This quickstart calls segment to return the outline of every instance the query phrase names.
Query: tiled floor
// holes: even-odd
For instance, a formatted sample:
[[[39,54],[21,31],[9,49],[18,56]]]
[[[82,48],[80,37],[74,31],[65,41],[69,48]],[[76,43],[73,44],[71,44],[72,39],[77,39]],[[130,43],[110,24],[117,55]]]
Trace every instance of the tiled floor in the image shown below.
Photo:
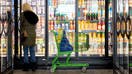
[[[16,70],[12,73],[15,74],[113,74],[113,71],[111,70],[87,70],[86,73],[81,72],[81,70],[55,70],[57,71],[53,73],[51,72],[49,71],[51,70],[38,70],[34,72],[30,71],[26,72],[20,70]]]

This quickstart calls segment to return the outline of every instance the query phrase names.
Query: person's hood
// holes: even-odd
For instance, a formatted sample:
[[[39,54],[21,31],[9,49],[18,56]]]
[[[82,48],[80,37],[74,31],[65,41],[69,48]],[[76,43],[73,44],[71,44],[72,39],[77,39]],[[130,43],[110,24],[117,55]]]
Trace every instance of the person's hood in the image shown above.
[[[31,24],[36,25],[39,20],[38,17],[34,12],[30,11],[24,11],[23,14],[26,20]]]
[[[23,12],[29,10],[27,11],[32,11],[32,8],[30,4],[26,3],[25,2],[22,6],[22,8]]]

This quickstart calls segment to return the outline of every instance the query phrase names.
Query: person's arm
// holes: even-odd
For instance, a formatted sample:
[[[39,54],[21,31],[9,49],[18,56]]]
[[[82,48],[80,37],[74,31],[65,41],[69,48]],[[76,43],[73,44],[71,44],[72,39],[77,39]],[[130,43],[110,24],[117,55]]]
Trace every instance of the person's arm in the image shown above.
[[[20,17],[20,33],[23,33],[25,29],[24,18],[23,14],[21,14]]]

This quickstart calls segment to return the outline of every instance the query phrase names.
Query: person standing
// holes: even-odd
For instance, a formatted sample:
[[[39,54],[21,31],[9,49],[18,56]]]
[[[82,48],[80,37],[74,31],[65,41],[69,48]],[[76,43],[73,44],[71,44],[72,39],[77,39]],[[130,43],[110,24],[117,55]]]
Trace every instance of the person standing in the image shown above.
[[[34,71],[36,70],[36,62],[35,51],[35,47],[36,43],[35,45],[36,41],[36,30],[35,32],[36,28],[36,25],[38,21],[39,20],[37,15],[33,12],[31,7],[28,3],[24,3],[22,6],[22,9],[23,11],[20,16],[20,36],[21,34],[20,39],[21,43],[23,47],[24,55],[24,62],[23,69],[24,71],[28,71],[30,66],[33,72]],[[30,52],[30,62],[28,56],[28,52]]]

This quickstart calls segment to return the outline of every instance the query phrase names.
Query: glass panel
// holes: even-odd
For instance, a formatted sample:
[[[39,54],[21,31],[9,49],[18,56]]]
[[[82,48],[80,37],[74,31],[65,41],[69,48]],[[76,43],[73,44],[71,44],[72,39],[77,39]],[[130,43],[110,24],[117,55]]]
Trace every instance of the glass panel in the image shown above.
[[[79,43],[79,50],[82,52],[79,52],[79,56],[103,56],[105,53],[105,47],[104,49],[105,43],[105,0],[78,0],[78,27],[79,35],[78,33],[79,41],[78,39]]]
[[[108,8],[109,12],[109,16],[108,27],[108,40],[109,38],[108,43],[108,47],[109,51],[108,49],[109,55],[110,56],[112,56],[113,55],[113,51],[112,46],[113,45],[112,42],[112,34],[113,36],[112,29],[112,15],[113,9],[112,4],[112,0],[109,0],[109,10]]]
[[[12,44],[12,30],[13,32],[11,17],[12,19],[12,15],[10,14],[9,13],[9,12],[12,13],[12,5],[11,7],[12,3],[11,5],[12,2],[10,1],[0,0],[0,59],[1,57],[0,62],[0,66],[1,64],[0,71],[3,72],[4,71],[11,66],[12,66],[12,46],[11,48]]]
[[[123,40],[121,34],[120,35],[121,22],[120,22],[121,20],[120,16],[119,16],[122,10],[122,9],[119,8],[122,6],[121,1],[118,0],[117,3],[117,15],[118,13],[117,17],[116,21],[117,19],[116,23],[117,31],[116,30],[117,34],[117,53],[116,64],[119,69],[120,67],[120,66],[122,63],[121,54],[123,53],[121,48],[123,48],[122,45],[123,47],[122,43],[123,45]],[[118,3],[118,1],[119,1],[119,2]],[[119,6],[119,4],[120,4],[120,5]]]
[[[123,37],[121,33],[123,33],[122,29],[121,31],[122,26],[122,22],[120,22],[124,20],[121,19],[123,15],[122,16],[123,12],[123,0],[119,0],[117,1],[118,5],[117,8],[117,12],[118,16],[116,17],[120,17],[116,19],[118,20],[116,25],[117,27],[117,43],[118,41],[117,45],[118,43],[117,48],[117,53],[118,55],[117,56],[119,60],[119,71],[120,69],[123,73]]]
[[[36,26],[36,37],[37,35],[36,40],[36,56],[44,56],[45,54],[45,0],[22,0],[22,4],[25,3],[29,3],[32,7],[33,11],[38,15],[39,19],[39,21]]]
[[[130,27],[131,32],[129,42],[129,58],[130,56],[129,60],[130,59],[129,63],[130,65],[130,69],[132,69],[132,23]],[[131,24],[132,22],[132,1],[130,0],[129,1],[129,12],[131,20]]]
[[[61,28],[65,30],[66,31],[66,35],[69,40],[70,44],[74,47],[72,48],[75,49],[75,0],[48,0],[48,14],[49,12],[48,17],[48,21],[49,37],[49,56],[53,56],[57,54],[59,52],[56,46],[55,36],[54,35],[51,31],[54,30],[56,31]],[[72,55],[73,56],[76,54],[73,52]]]
[[[116,22],[117,30],[117,60],[118,58],[117,63],[119,65],[116,65],[120,68],[118,69],[125,74],[128,74],[129,72],[129,64],[128,66],[129,62],[129,41],[130,33],[131,33],[129,29],[129,27],[131,23],[130,17],[128,13],[129,13],[128,8],[129,8],[128,5],[128,0],[118,0],[117,3],[117,24]]]
[[[129,15],[129,11],[128,8],[129,10],[128,0],[125,0],[124,3],[125,8],[124,9],[125,15],[123,15],[127,17],[125,17],[126,21],[125,26],[126,27],[125,32],[126,30],[126,36],[124,38],[124,45],[123,43],[124,51],[123,49],[124,53],[124,66],[125,74],[129,74],[129,39],[131,31],[130,28],[131,24],[131,20]]]

